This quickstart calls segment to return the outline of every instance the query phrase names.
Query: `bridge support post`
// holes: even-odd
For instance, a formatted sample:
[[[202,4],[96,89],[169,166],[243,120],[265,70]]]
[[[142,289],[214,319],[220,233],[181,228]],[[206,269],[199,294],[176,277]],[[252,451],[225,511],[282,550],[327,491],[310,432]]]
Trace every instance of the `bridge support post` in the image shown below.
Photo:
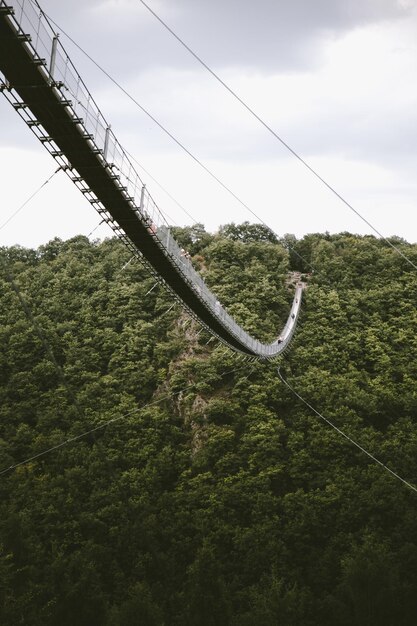
[[[50,60],[49,73],[51,77],[51,81],[53,80],[53,76],[55,67],[56,58],[57,46],[59,37],[59,33],[57,35],[53,37],[52,44],[51,55]]]
[[[110,134],[111,126],[109,125],[106,129],[105,135],[105,139],[103,153],[104,158],[107,162],[107,155],[108,151]]]
[[[144,209],[144,196],[146,188],[146,187],[145,183],[142,187],[141,191],[140,204],[140,209],[142,213]]]

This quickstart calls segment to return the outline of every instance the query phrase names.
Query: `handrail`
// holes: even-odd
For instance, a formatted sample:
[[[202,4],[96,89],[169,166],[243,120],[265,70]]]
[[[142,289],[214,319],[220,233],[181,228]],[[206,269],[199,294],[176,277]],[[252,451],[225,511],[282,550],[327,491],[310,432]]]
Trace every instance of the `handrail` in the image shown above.
[[[87,198],[115,231],[135,253],[141,253],[141,258],[150,269],[161,276],[170,289],[203,324],[224,343],[246,354],[260,358],[269,359],[279,355],[287,348],[294,334],[300,310],[303,284],[297,285],[289,317],[279,338],[271,344],[263,344],[244,331],[221,305],[175,240],[164,215],[152,197],[76,69],[61,43],[59,37],[35,0],[0,0],[0,21],[6,37],[0,37],[0,70],[5,74],[2,91],[37,136]],[[61,114],[65,113],[60,126],[56,119],[49,119],[42,106],[42,99]],[[14,46],[15,52],[21,52],[18,69],[10,65],[10,51],[7,47]],[[63,140],[61,127],[69,128],[67,134],[72,136],[72,144]],[[82,151],[78,148],[80,137],[83,143]],[[33,87],[37,87],[39,95],[35,96]],[[119,202],[114,201],[116,191]],[[178,278],[173,279],[173,269]]]

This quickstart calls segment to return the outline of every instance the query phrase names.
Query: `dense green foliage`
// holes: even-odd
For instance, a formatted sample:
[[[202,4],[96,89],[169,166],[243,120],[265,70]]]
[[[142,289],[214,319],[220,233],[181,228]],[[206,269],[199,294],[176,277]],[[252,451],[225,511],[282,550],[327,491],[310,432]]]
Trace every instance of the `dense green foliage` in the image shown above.
[[[58,445],[47,454],[0,475],[0,623],[4,626],[277,626],[411,626],[417,623],[417,496],[318,418],[279,381],[275,364],[247,364],[215,342],[171,302],[172,297],[154,282],[116,239],[92,243],[80,236],[66,242],[55,240],[35,251],[17,247],[0,250],[0,470]],[[175,231],[178,239],[193,255],[193,261],[226,307],[251,332],[265,340],[273,338],[286,318],[292,290],[284,283],[289,270],[315,271],[309,280],[299,332],[280,368],[287,380],[316,408],[400,475],[417,482],[417,273],[380,240],[352,235],[310,235],[299,241],[289,235],[279,242],[260,225],[228,225],[212,236],[200,225]],[[396,244],[417,264],[417,247],[398,240]],[[86,431],[92,432],[61,446]]]

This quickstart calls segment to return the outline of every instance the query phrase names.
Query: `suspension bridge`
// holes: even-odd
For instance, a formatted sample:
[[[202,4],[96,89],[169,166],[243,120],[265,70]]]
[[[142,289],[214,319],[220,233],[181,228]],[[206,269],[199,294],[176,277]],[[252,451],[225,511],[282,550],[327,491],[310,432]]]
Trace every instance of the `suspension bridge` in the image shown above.
[[[298,281],[287,321],[278,338],[270,344],[263,344],[246,332],[225,310],[194,268],[173,237],[168,223],[136,171],[127,153],[121,146],[60,42],[59,36],[36,0],[0,0],[0,90],[43,145],[104,220],[156,279],[162,283],[194,318],[214,336],[231,348],[254,359],[272,360],[287,349],[295,332],[299,316],[304,285]],[[415,492],[417,488],[391,469],[314,408],[288,383],[278,369],[279,378],[301,402],[374,462]],[[240,102],[271,132],[331,191],[363,220],[415,269],[416,265],[396,246],[381,234],[303,160],[276,135],[245,103]],[[1,475],[129,415],[114,418],[0,471]]]
[[[122,147],[62,45],[58,34],[35,0],[0,0],[0,89],[19,115],[102,218],[157,280],[163,282],[173,295],[198,322],[223,343],[242,354],[259,359],[270,360],[282,354],[288,347],[296,329],[302,300],[303,284],[297,283],[288,318],[277,339],[269,344],[262,343],[247,333],[225,310],[174,238],[168,223],[134,167],[131,159]]]

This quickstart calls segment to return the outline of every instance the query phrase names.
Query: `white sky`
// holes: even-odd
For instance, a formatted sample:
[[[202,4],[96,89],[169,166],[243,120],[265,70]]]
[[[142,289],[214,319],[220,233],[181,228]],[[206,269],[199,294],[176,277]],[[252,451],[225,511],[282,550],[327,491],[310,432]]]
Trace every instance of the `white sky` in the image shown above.
[[[398,235],[412,242],[417,242],[417,0],[260,0],[256,3],[245,0],[147,0],[154,10],[290,145],[385,236]],[[138,0],[44,0],[40,6],[123,85],[146,108],[280,235],[289,232],[300,236],[309,232],[373,232],[316,180],[311,174],[249,115],[157,22]],[[61,35],[61,40],[122,144],[208,231],[228,222],[256,221],[246,210],[227,194]],[[0,245],[36,246],[56,236],[67,238],[79,233],[88,234],[100,221],[96,213],[63,173],[59,173],[10,223],[0,229]],[[0,96],[0,226],[51,174],[57,166],[6,100]],[[143,173],[148,188],[166,214],[182,226],[191,220]],[[103,237],[110,234],[103,225],[93,235]]]

